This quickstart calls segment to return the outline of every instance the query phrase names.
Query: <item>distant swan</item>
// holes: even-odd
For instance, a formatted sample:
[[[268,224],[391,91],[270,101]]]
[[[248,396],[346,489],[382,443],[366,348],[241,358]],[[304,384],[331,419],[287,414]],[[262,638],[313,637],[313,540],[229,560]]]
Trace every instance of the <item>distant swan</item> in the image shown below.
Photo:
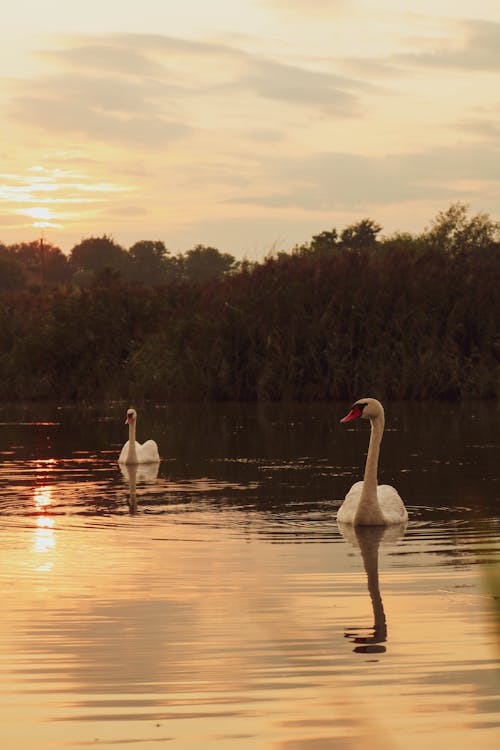
[[[118,461],[120,464],[139,464],[156,463],[160,462],[160,458],[157,443],[153,440],[148,440],[142,445],[135,440],[137,413],[135,409],[131,408],[127,412],[125,424],[129,424],[129,439],[122,448]]]
[[[342,523],[365,526],[403,524],[408,520],[408,514],[403,502],[396,490],[391,485],[377,485],[377,476],[379,452],[384,429],[384,411],[381,403],[373,398],[364,398],[355,402],[350,411],[340,422],[344,423],[360,417],[369,419],[371,423],[371,433],[364,475],[364,481],[355,483],[351,488],[337,514],[337,520]]]

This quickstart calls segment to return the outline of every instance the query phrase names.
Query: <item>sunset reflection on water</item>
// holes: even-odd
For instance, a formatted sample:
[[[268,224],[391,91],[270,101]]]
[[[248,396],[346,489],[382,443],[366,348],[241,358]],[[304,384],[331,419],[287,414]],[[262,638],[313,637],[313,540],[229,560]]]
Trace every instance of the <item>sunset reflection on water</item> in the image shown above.
[[[328,460],[305,452],[314,435],[294,433],[296,460],[285,444],[276,442],[275,455],[247,453],[193,458],[193,445],[199,420],[197,413],[184,450],[151,470],[119,467],[116,462],[122,426],[109,428],[97,452],[95,424],[82,434],[81,421],[56,435],[60,442],[49,456],[43,434],[36,435],[43,457],[6,454],[0,465],[0,583],[4,596],[0,632],[5,656],[0,663],[0,734],[4,750],[65,750],[97,745],[103,750],[119,747],[141,750],[164,744],[173,750],[350,750],[365,746],[395,750],[438,750],[448,742],[458,750],[496,748],[499,716],[493,598],[485,586],[484,567],[493,571],[500,561],[499,523],[488,503],[494,496],[498,465],[475,446],[462,483],[476,504],[465,507],[465,495],[446,481],[447,496],[439,495],[444,476],[415,469],[395,476],[411,513],[407,529],[359,532],[339,527],[334,518],[341,487],[351,480],[350,456],[338,453]],[[5,446],[20,444],[35,452],[24,439],[3,437]],[[203,447],[209,455],[218,431],[212,428]],[[393,444],[398,451],[406,435],[401,431]],[[386,456],[391,460],[392,433],[388,433]],[[161,435],[161,422],[155,422],[150,434]],[[224,434],[230,431],[225,413]]]
[[[54,531],[55,523],[55,519],[49,515],[52,503],[52,498],[54,489],[53,485],[36,485],[33,491],[33,500],[35,513],[38,514],[36,518],[36,525],[34,532],[33,550],[36,555],[34,567],[37,572],[50,572],[53,567],[53,560],[47,557],[48,553],[56,547],[56,540]],[[42,463],[45,471],[57,462],[50,460]]]

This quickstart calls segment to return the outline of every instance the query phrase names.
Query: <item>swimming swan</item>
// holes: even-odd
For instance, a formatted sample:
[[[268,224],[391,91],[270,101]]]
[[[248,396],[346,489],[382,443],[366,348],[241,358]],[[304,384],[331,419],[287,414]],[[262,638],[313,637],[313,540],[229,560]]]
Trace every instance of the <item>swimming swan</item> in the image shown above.
[[[379,452],[384,429],[384,411],[381,403],[373,398],[363,398],[355,402],[349,412],[340,422],[345,423],[357,418],[369,419],[371,423],[371,433],[364,475],[364,481],[355,483],[349,491],[337,514],[337,520],[342,523],[367,526],[401,524],[407,522],[408,514],[403,502],[396,490],[391,485],[377,485],[377,475]]]
[[[118,461],[120,464],[139,464],[156,463],[160,462],[160,458],[157,443],[153,440],[148,440],[142,445],[135,440],[137,413],[135,409],[131,408],[127,411],[125,424],[129,424],[129,439],[122,448]]]

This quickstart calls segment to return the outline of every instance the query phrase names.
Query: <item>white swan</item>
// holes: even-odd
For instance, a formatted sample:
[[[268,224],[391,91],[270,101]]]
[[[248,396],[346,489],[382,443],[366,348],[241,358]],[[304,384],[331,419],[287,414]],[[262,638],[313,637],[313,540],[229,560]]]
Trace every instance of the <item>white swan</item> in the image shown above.
[[[377,485],[377,475],[379,452],[384,429],[384,410],[381,403],[373,398],[363,398],[355,402],[350,411],[340,422],[344,423],[360,417],[371,421],[371,433],[364,475],[364,481],[355,483],[351,488],[337,514],[337,520],[342,523],[365,526],[402,524],[407,522],[408,514],[403,502],[396,490],[391,485]]]
[[[157,443],[153,440],[148,440],[142,445],[135,440],[137,413],[135,409],[131,408],[127,412],[125,424],[129,424],[129,439],[122,448],[118,461],[120,464],[139,464],[156,463],[160,462],[160,458]]]

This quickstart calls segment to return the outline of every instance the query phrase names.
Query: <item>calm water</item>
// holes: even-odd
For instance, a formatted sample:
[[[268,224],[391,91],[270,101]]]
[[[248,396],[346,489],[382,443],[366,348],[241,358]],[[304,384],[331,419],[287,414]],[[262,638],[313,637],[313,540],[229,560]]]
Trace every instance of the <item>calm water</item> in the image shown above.
[[[158,471],[124,474],[115,461],[126,434],[123,403],[93,408],[30,406],[0,407],[0,582],[1,586],[0,739],[2,750],[75,748],[205,750],[325,750],[443,748],[497,748],[499,736],[499,592],[500,588],[499,501],[499,407],[494,403],[460,405],[387,404],[387,429],[381,452],[380,482],[395,484],[409,508],[410,520],[405,531],[338,529],[334,515],[349,486],[360,477],[368,438],[368,424],[338,425],[348,404],[286,405],[152,406],[139,410],[138,439],[156,438],[163,459]]]

